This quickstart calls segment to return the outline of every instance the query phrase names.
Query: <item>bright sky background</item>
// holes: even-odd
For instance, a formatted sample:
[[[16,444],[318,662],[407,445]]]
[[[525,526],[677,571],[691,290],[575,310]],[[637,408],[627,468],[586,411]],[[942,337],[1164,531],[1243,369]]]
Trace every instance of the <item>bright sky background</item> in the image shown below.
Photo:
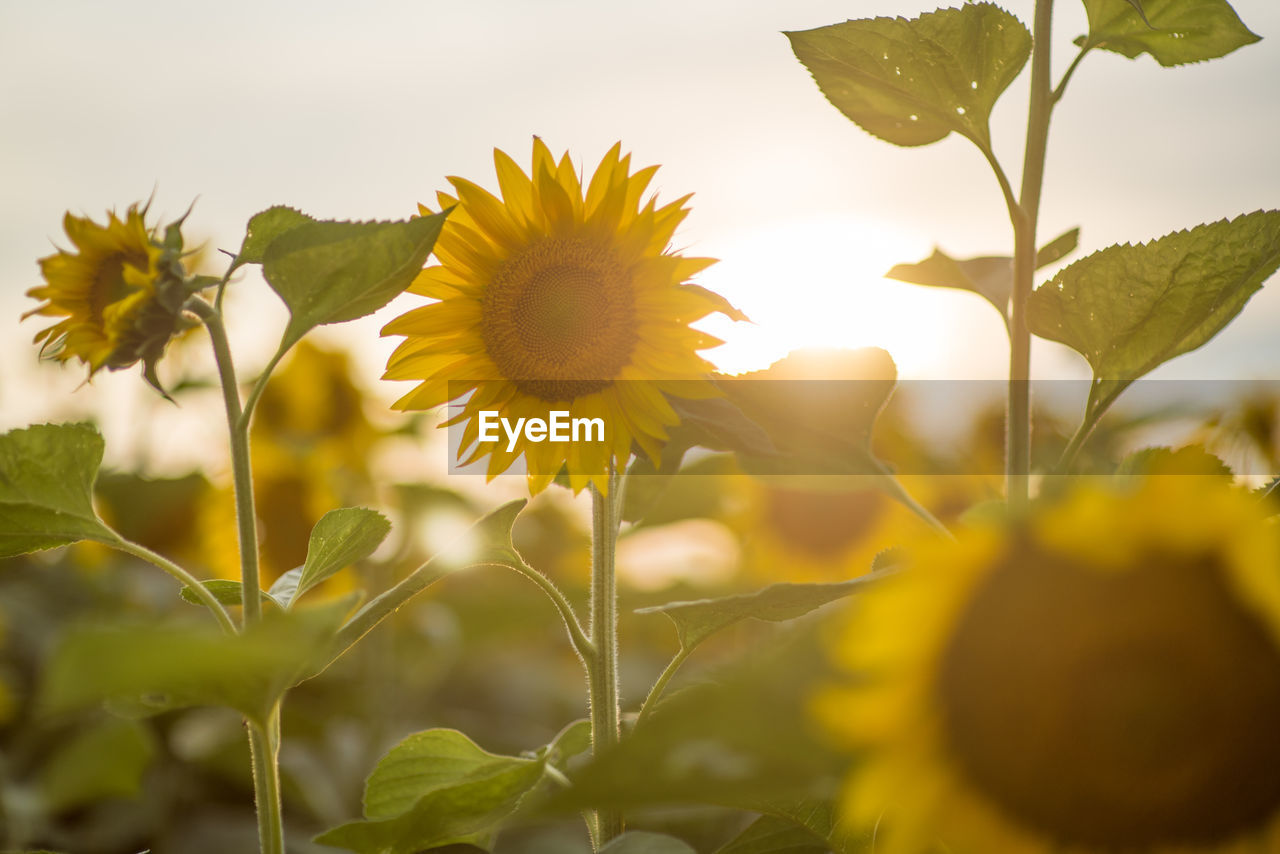
[[[249,215],[282,202],[323,218],[404,218],[454,173],[493,187],[492,148],[498,145],[527,163],[531,134],[540,134],[557,153],[567,148],[590,168],[616,139],[642,164],[662,163],[655,185],[666,200],[694,191],[693,211],[675,241],[689,253],[723,259],[700,279],[748,311],[756,325],[714,325],[730,344],[708,354],[729,371],[759,368],[799,346],[886,346],[908,378],[996,378],[1006,372],[1007,346],[998,316],[976,296],[888,282],[879,277],[895,262],[920,260],[936,243],[955,256],[1008,252],[1012,239],[998,190],[975,147],[954,135],[927,148],[897,149],[862,132],[826,102],[779,32],[883,14],[914,16],[930,7],[900,0],[790,0],[785,4],[731,0],[387,2],[226,2],[214,5],[124,1],[5,3],[0,13],[0,429],[106,409],[108,431],[148,414],[169,443],[220,441],[217,423],[178,428],[174,413],[154,407],[135,371],[99,378],[80,391],[81,368],[38,369],[30,340],[43,321],[16,322],[39,275],[35,260],[60,242],[63,210],[101,217],[156,192],[152,210],[174,218],[199,196],[186,232],[217,247],[237,248]],[[1042,242],[1078,223],[1084,252],[1280,203],[1280,5],[1271,0],[1235,0],[1236,11],[1265,40],[1215,62],[1174,69],[1100,52],[1088,57],[1055,115],[1042,217]],[[1206,348],[1169,365],[1160,377],[1280,377],[1280,279],[1254,298],[1240,319]],[[254,273],[237,283],[232,323],[245,377],[252,375],[276,342],[284,312]],[[993,125],[998,153],[1017,185],[1028,74],[1025,70],[998,106]],[[409,303],[402,301],[341,333],[372,383],[395,342],[377,338],[377,328]],[[1075,53],[1069,41],[1086,28],[1079,0],[1059,0],[1055,24],[1055,79]],[[1083,360],[1055,346],[1036,350],[1035,371],[1040,376],[1082,376]],[[1010,0],[1010,10],[1029,23],[1032,0]]]

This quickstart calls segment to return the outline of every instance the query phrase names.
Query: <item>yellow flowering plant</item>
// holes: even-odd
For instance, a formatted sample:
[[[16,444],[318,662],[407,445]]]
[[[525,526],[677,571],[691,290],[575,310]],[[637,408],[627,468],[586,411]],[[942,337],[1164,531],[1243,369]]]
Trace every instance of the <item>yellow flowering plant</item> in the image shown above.
[[[473,850],[677,854],[892,854],[1270,852],[1279,851],[1280,549],[1275,479],[1258,490],[1203,448],[1145,449],[1122,460],[1098,450],[1101,420],[1131,384],[1221,332],[1280,265],[1280,211],[1259,211],[1096,252],[1036,279],[1077,249],[1078,229],[1043,244],[1038,230],[1051,120],[1080,65],[1102,51],[1174,66],[1216,59],[1257,40],[1225,0],[1083,0],[1088,25],[1073,61],[1053,79],[1053,2],[1034,0],[1032,26],[988,1],[901,18],[875,17],[785,34],[824,97],[866,133],[907,148],[958,135],[976,146],[1010,217],[1012,254],[955,259],[940,251],[888,271],[896,280],[974,292],[999,312],[1010,341],[999,496],[977,467],[993,453],[992,431],[954,456],[960,466],[945,483],[913,470],[907,432],[877,443],[877,424],[899,385],[895,361],[883,349],[795,353],[756,373],[718,375],[703,353],[721,342],[697,325],[712,314],[745,319],[727,300],[692,281],[714,262],[673,248],[690,197],[658,200],[654,166],[637,168],[618,143],[588,172],[535,137],[528,166],[495,149],[496,192],[460,176],[404,221],[322,221],[283,205],[253,215],[222,277],[193,275],[184,264],[183,222],[152,227],[145,204],[99,221],[67,214],[68,247],[40,260],[31,315],[53,322],[35,333],[45,358],[87,366],[89,378],[140,363],[151,385],[174,335],[203,328],[212,349],[225,416],[232,488],[204,518],[200,554],[162,554],[119,533],[93,503],[104,440],[90,424],[35,425],[0,435],[0,557],[87,541],[160,567],[210,619],[76,627],[50,658],[37,709],[54,720],[101,704],[137,715],[197,704],[232,708],[246,723],[260,853],[286,852],[282,764],[284,699],[435,582],[469,568],[503,567],[536,585],[561,621],[579,718],[529,721],[534,749],[496,754],[451,726],[414,731],[389,748],[364,780],[361,817],[342,820],[351,804],[322,803],[317,845],[369,854]],[[317,327],[365,318],[406,292],[408,307],[381,330],[398,339],[383,378],[407,384],[393,408],[414,414],[443,408],[456,470],[479,469],[487,482],[516,470],[534,498],[558,484],[589,503],[590,578],[585,607],[512,545],[523,498],[492,509],[441,551],[369,596],[344,570],[379,554],[391,525],[378,510],[352,505],[330,477],[337,470],[378,498],[369,458],[376,438],[341,359],[306,340]],[[619,539],[705,514],[735,533],[756,589],[639,603],[637,621],[662,613],[677,635],[673,656],[620,656]],[[239,380],[223,300],[237,272],[255,267],[289,313],[275,350],[251,383]],[[1032,434],[1032,336],[1068,345],[1091,369],[1081,420],[1071,435]],[[1030,88],[1019,186],[1009,179],[990,125],[993,108],[1025,68]],[[528,646],[511,645],[509,697],[543,680]],[[691,477],[729,470],[710,505],[689,500]],[[549,846],[520,835],[531,825],[574,823]],[[712,646],[722,662],[707,680],[684,665]],[[44,843],[4,827],[2,847]],[[25,801],[10,796],[0,772],[0,815]],[[0,678],[0,719],[18,707]],[[218,578],[191,572],[203,560]]]

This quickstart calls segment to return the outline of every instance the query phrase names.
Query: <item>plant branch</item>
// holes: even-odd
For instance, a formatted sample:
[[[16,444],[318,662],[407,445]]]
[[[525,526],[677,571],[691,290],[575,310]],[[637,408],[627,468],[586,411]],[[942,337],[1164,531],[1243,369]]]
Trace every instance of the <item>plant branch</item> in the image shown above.
[[[274,370],[291,347],[283,339],[281,344],[263,369],[246,399],[240,416],[237,423],[238,427],[246,431],[249,429],[253,413],[260,398]]]
[[[608,479],[607,494],[603,494],[592,484],[590,488],[592,499],[591,640],[594,650],[593,664],[588,669],[592,752],[595,757],[620,742],[620,704],[617,665],[617,608],[615,562],[616,543],[619,529],[619,478],[611,465]],[[602,809],[597,811],[599,835],[598,843],[602,846],[621,834],[623,825],[621,812],[615,809]]]
[[[923,521],[943,536],[954,540],[954,536],[944,523],[917,501],[910,494],[892,473],[885,469],[881,469],[886,491],[893,497],[914,513]]]
[[[183,307],[200,317],[209,332],[220,377],[229,430],[240,554],[244,619],[246,626],[261,619],[260,585],[256,520],[247,426],[243,424],[243,414],[234,367],[221,313],[203,299],[192,297]]]
[[[278,761],[280,708],[278,702],[270,712],[265,727],[253,721],[248,722],[251,763],[253,775],[259,832],[260,854],[285,854],[281,792]]]
[[[1006,204],[1010,221],[1016,224],[1023,217],[1023,213],[1015,196],[1010,182],[1003,168],[989,145],[979,144],[979,148],[990,166],[998,182]]]
[[[636,729],[642,725],[652,712],[653,708],[664,692],[666,687],[675,674],[692,653],[693,648],[686,648],[682,647],[671,660],[654,683],[641,706],[635,722]]]
[[[1060,101],[1064,94],[1068,83],[1081,63],[1086,54],[1092,49],[1093,45],[1087,43],[1080,51],[1069,66],[1058,85],[1051,93],[1051,104],[1055,105]]]
[[[1019,207],[1022,216],[1013,220],[1015,241],[1014,280],[1010,319],[1011,336],[1006,453],[1007,496],[1011,506],[1016,508],[1025,505],[1029,499],[1031,420],[1030,387],[1030,333],[1027,318],[1027,302],[1033,287],[1036,257],[1036,231],[1046,158],[1049,122],[1053,104],[1050,79],[1052,0],[1036,0],[1034,24],[1030,100]]]
[[[135,556],[155,565],[185,585],[211,612],[226,633],[233,634],[237,632],[234,622],[224,607],[208,589],[205,585],[180,566],[157,553],[139,544],[127,540],[114,531],[110,532],[117,538],[106,543],[116,549]]]
[[[560,589],[546,575],[530,566],[521,560],[510,564],[501,564],[525,577],[541,588],[557,609],[568,632],[573,646],[587,668],[593,665],[596,651],[595,646],[584,630],[571,604]]]

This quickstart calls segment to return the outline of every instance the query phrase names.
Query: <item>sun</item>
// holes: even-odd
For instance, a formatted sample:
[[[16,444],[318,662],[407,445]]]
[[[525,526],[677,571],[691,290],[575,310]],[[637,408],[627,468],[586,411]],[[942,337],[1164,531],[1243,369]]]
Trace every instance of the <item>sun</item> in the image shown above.
[[[722,260],[701,275],[704,285],[728,297],[757,323],[731,326],[715,317],[700,325],[727,342],[708,355],[720,369],[733,374],[762,368],[801,348],[880,346],[892,354],[903,378],[973,378],[1003,364],[1006,359],[1001,321],[982,300],[970,294],[927,288],[885,279],[884,274],[894,265],[927,257],[932,247],[926,238],[850,216],[826,215],[775,222],[718,239],[710,235],[698,248]],[[979,330],[958,341],[962,329]]]

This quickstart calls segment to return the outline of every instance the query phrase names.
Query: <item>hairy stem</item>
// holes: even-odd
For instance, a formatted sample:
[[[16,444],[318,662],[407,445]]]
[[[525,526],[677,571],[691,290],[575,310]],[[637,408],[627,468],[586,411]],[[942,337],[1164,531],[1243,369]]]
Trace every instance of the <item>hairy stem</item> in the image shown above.
[[[602,494],[593,484],[590,489],[592,498],[592,537],[591,622],[592,664],[587,668],[590,700],[590,717],[593,755],[597,755],[616,745],[620,739],[620,701],[617,667],[617,608],[615,566],[616,543],[619,527],[619,478],[611,468],[607,494]],[[619,810],[597,810],[597,846],[602,846],[622,833],[622,816]]]
[[[257,813],[261,854],[281,854],[285,853],[279,769],[279,756],[280,709],[278,703],[272,710],[265,726],[249,721],[249,738],[255,795],[258,805]]]
[[[1031,425],[1030,382],[1030,333],[1027,320],[1027,302],[1033,287],[1036,258],[1036,232],[1046,156],[1049,122],[1053,104],[1050,77],[1052,0],[1037,0],[1035,10],[1029,111],[1018,217],[1013,220],[1015,241],[1013,289],[1010,318],[1011,337],[1006,448],[1007,494],[1011,507],[1023,507],[1029,499]]]

